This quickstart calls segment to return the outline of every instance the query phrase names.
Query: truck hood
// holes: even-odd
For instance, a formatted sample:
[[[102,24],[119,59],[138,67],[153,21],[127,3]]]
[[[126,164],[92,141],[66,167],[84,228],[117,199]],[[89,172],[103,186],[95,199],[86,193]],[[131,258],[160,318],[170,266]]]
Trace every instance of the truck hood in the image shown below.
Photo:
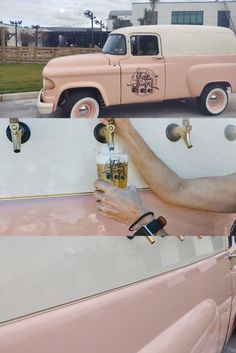
[[[50,69],[51,68],[62,68],[66,67],[66,68],[86,66],[94,66],[105,65],[109,65],[110,63],[108,56],[104,54],[100,53],[96,53],[92,54],[84,54],[67,56],[56,58],[53,59],[49,61],[45,68],[46,70],[46,68]]]

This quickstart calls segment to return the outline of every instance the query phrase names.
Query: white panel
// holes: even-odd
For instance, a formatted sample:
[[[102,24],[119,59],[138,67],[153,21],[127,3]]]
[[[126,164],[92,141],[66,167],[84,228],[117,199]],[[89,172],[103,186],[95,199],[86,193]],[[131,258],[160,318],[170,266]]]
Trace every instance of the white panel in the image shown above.
[[[8,123],[8,119],[0,119],[0,198],[40,195],[88,192],[93,191],[93,183],[96,177],[95,149],[99,144],[92,135],[96,120],[38,119],[25,119],[24,121],[31,128],[31,137],[29,141],[22,145],[22,151],[18,154],[13,153],[12,145],[5,134]],[[236,154],[236,141],[230,143],[224,136],[224,128],[229,124],[235,124],[235,119],[209,118],[194,118],[190,119],[193,128],[191,134],[193,149],[187,149],[183,141],[171,142],[166,137],[166,127],[172,123],[182,124],[182,119],[177,118],[153,119],[138,118],[131,121],[133,123],[150,146],[164,161],[180,175],[184,177],[195,177],[215,175],[222,175],[235,172],[234,162]],[[131,162],[129,166],[129,183],[141,187],[145,186]]]
[[[160,238],[154,245],[150,245],[146,239],[140,237],[130,240],[125,237],[93,237],[66,237],[60,238],[44,237],[38,238],[10,237],[0,239],[0,322],[15,318],[58,305],[83,298],[126,285],[195,262],[221,250],[225,249],[225,237],[205,237],[201,239],[193,237],[186,237],[185,241],[181,242],[175,237]]]

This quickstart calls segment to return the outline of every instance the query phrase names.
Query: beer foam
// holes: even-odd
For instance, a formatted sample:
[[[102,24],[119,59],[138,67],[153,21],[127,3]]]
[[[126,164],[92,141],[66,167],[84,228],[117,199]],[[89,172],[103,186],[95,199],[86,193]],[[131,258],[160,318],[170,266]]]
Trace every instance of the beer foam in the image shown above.
[[[112,161],[116,161],[119,163],[128,163],[128,154],[124,152],[125,153],[119,152],[113,152],[113,151],[110,153],[97,152],[96,158],[96,162],[99,164],[106,164],[110,162],[110,160]]]

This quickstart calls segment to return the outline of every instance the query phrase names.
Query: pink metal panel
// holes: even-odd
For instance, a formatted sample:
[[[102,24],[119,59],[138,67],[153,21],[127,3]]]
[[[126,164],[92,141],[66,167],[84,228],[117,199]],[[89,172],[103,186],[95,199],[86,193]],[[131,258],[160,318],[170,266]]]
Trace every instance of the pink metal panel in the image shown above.
[[[220,353],[222,344],[226,337],[230,314],[231,282],[229,264],[226,252],[195,264],[118,290],[70,305],[7,324],[0,328],[0,353],[69,353],[119,353],[123,352],[138,353],[163,353],[170,352],[168,340],[175,346],[175,353]]]
[[[139,353],[169,353],[173,351],[173,345],[175,346],[174,351],[184,353],[201,353],[218,352],[218,344],[220,328],[220,323],[218,309],[214,301],[210,300],[205,300],[178,320],[172,325],[139,351]]]
[[[228,332],[227,341],[232,333],[232,332],[235,327],[236,323],[236,286],[236,260],[232,260],[232,265],[233,263],[232,270],[232,298],[231,311],[231,315],[229,328]]]
[[[44,198],[5,200],[0,201],[0,211],[1,215],[0,224],[0,235],[128,235],[128,227],[126,226],[105,218],[97,213],[92,194],[86,195]],[[235,217],[235,214],[221,214],[197,211],[187,209],[168,205],[159,200],[151,191],[140,192],[145,203],[150,209],[154,211],[156,216],[161,215],[167,218],[168,224],[166,229],[169,234],[174,235],[186,234],[191,235],[227,235]]]

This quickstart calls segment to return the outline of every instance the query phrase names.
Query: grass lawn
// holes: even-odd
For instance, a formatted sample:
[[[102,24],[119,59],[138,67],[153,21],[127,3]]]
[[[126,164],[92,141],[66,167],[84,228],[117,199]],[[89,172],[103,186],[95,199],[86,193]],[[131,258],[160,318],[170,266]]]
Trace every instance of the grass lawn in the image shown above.
[[[45,64],[0,64],[0,93],[28,92],[33,91],[39,91],[42,87],[42,70]]]

